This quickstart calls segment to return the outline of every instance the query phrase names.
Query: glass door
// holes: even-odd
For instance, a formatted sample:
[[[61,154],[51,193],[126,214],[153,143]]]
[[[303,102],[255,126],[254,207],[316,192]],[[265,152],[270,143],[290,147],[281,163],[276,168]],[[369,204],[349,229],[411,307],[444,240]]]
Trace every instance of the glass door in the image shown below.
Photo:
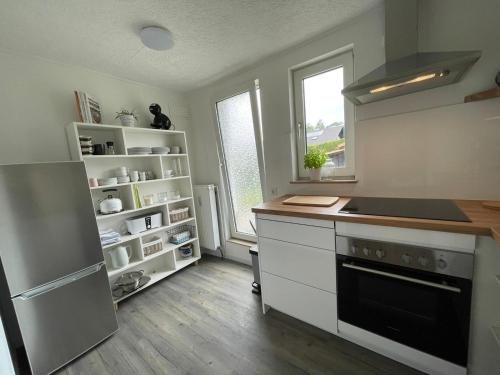
[[[254,218],[251,208],[263,202],[263,195],[262,188],[264,179],[260,127],[258,121],[258,109],[255,88],[252,87],[236,93],[233,95],[217,101],[215,105],[220,145],[220,158],[225,185],[232,237],[250,240],[255,240],[255,234],[250,223]]]

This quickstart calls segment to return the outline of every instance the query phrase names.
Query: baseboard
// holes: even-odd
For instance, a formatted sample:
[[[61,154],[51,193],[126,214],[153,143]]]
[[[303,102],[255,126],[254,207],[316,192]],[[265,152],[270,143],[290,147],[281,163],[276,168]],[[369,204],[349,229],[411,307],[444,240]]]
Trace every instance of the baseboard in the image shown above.
[[[240,263],[247,265],[252,265],[251,257],[249,253],[249,245],[237,243],[232,241],[226,241],[226,245],[223,250],[224,258]],[[215,251],[206,249],[202,249],[202,253],[207,254],[218,257],[221,257],[220,251]]]

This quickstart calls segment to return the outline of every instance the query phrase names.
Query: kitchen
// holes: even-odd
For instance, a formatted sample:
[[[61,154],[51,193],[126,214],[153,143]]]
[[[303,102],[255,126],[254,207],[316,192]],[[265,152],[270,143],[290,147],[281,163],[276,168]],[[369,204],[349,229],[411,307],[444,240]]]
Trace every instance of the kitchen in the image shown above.
[[[102,264],[109,280],[99,283],[109,324],[87,343],[75,339],[79,333],[59,337],[53,349],[43,351],[43,335],[59,331],[56,324],[38,332],[14,308],[19,332],[0,342],[0,356],[12,357],[12,347],[24,348],[24,368],[12,368],[13,373],[114,373],[113,367],[122,373],[361,373],[500,374],[498,335],[500,308],[498,276],[500,272],[498,190],[500,182],[499,109],[495,77],[500,69],[494,26],[500,10],[496,1],[420,1],[313,2],[290,4],[268,1],[245,8],[241,2],[151,2],[149,10],[132,1],[126,10],[120,2],[92,2],[97,13],[78,5],[5,4],[0,42],[1,97],[3,105],[0,155],[3,205],[14,196],[25,197],[21,212],[34,217],[42,199],[54,206],[66,201],[68,229],[73,223],[70,212],[78,212],[87,229],[72,227],[76,235],[86,234],[83,248],[97,249],[86,265]],[[13,245],[20,235],[11,226],[23,220],[10,203],[2,221],[2,235],[13,248],[28,252],[23,264],[58,264],[57,279],[85,267],[79,264],[68,270],[55,252],[31,255],[29,246]],[[0,253],[3,267],[2,328],[12,331],[7,311],[17,296],[38,298],[27,285],[13,291],[11,272],[20,262],[5,246]],[[427,52],[443,53],[440,60],[393,70],[387,64],[385,77],[366,75],[398,57]],[[88,300],[71,294],[58,319],[78,333],[68,316],[78,319],[87,306],[87,318],[99,313]],[[304,155],[325,139],[331,145],[319,179],[304,168]],[[88,92],[98,101],[100,121],[85,121],[74,104]],[[286,205],[280,202],[295,195],[340,198],[328,207]],[[115,284],[124,274],[142,271],[144,285],[115,291]],[[71,172],[51,174],[44,163],[82,165],[70,168],[75,180],[54,183]],[[150,49],[144,28],[162,26],[152,42],[165,38],[167,50]],[[60,341],[77,350],[50,363],[42,358],[60,351]],[[48,250],[52,240],[35,231],[20,244],[37,242]],[[8,177],[8,164],[32,165],[33,172]],[[320,122],[313,114],[333,102],[342,104]],[[125,226],[126,219],[147,216],[144,230]],[[187,25],[171,13],[201,15]],[[113,237],[108,228],[120,236],[119,242],[102,244],[102,235]],[[434,77],[401,85],[432,70]],[[252,281],[259,278],[261,295],[251,293]],[[117,115],[130,116],[138,118],[132,128]],[[254,257],[260,267],[256,278],[249,267]],[[235,119],[231,106],[240,104],[244,109]],[[330,95],[321,89],[342,82]],[[110,24],[116,7],[122,19]],[[52,21],[43,28],[34,16]],[[153,8],[165,18],[150,18]],[[170,241],[187,232],[188,240]],[[152,214],[159,213],[162,221],[155,224]],[[368,92],[386,86],[381,95]],[[258,243],[258,256],[248,254]],[[99,185],[105,177],[110,185]]]

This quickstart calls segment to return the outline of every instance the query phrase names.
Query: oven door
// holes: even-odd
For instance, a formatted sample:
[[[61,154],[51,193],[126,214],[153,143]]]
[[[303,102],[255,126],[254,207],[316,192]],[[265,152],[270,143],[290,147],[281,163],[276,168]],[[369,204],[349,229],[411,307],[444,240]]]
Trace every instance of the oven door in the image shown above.
[[[447,276],[343,256],[337,254],[338,314],[340,320],[397,342],[465,367],[467,363],[470,311],[471,288],[472,284],[470,280]]]

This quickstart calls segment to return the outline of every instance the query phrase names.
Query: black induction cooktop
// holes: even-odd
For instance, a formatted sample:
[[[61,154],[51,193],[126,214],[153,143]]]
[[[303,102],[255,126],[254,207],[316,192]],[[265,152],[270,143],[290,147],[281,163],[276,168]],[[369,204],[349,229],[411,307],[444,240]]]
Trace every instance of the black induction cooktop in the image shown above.
[[[462,222],[471,222],[468,218],[452,200],[440,199],[420,199],[398,198],[353,197],[339,212],[355,214],[400,217],[453,221]]]

